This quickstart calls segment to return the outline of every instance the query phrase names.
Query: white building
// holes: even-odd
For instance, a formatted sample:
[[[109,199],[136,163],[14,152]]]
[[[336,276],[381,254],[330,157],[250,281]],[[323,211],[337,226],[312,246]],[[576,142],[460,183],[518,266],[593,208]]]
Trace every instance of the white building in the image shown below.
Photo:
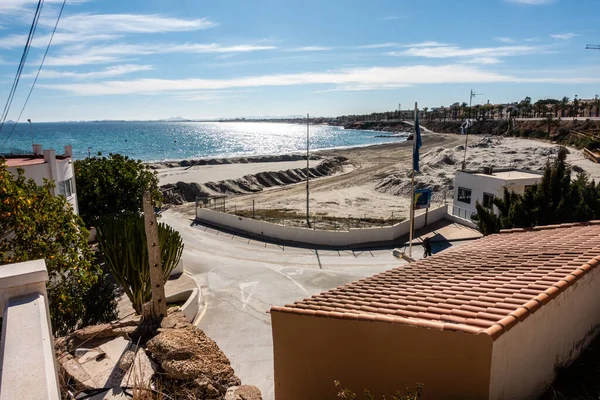
[[[498,196],[503,196],[505,187],[517,194],[524,194],[527,188],[540,182],[543,176],[542,172],[514,169],[510,170],[508,169],[494,170],[491,168],[484,168],[484,172],[468,171],[457,171],[455,176],[453,208],[452,214],[470,219],[472,215],[476,213],[476,204],[477,202],[483,206],[490,208],[494,207],[492,203],[493,199]]]
[[[14,156],[4,155],[8,171],[16,177],[18,168],[23,168],[25,177],[33,179],[37,185],[42,186],[45,178],[54,182],[55,184],[53,191],[54,196],[63,195],[71,205],[75,213],[78,214],[78,206],[74,171],[71,146],[65,146],[63,155],[56,155],[55,150],[51,149],[42,150],[42,145],[33,145],[33,154],[24,156]]]

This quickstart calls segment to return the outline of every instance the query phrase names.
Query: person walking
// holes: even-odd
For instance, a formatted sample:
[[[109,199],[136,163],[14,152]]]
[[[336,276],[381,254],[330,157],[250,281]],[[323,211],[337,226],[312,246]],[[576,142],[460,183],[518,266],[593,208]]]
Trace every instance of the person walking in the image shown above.
[[[429,256],[432,256],[432,249],[431,238],[428,237],[423,240],[423,245],[424,253],[423,257],[426,258]]]

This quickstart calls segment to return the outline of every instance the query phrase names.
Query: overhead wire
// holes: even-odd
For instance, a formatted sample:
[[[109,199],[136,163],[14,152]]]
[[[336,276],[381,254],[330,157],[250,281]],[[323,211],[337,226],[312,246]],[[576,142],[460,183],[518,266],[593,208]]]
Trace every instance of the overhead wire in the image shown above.
[[[21,110],[18,117],[9,133],[7,138],[0,148],[3,147],[7,143],[21,118],[30,98],[39,76],[43,66],[51,45],[61,17],[67,0],[63,0],[63,2],[59,13],[47,46],[34,80]]]
[[[21,58],[11,89],[2,113],[0,116],[0,132],[1,132],[5,122],[17,89],[26,60],[30,50],[32,41],[36,31],[44,0],[38,0],[38,4],[35,12],[34,17]]]

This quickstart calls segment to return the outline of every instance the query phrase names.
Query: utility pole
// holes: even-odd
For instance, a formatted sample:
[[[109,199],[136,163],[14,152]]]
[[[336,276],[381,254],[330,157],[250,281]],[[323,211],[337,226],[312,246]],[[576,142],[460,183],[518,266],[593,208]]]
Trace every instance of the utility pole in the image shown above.
[[[151,316],[155,321],[159,321],[167,315],[167,311],[163,278],[163,271],[161,261],[161,253],[156,216],[150,191],[145,191],[143,198],[143,206],[149,263],[152,298],[152,312]]]
[[[309,212],[309,157],[309,143],[310,145],[309,138],[309,115],[307,112],[307,133],[306,152],[307,150],[306,157],[307,164],[306,171],[306,219],[308,228],[312,228],[311,227]]]
[[[467,122],[467,125],[465,129],[466,137],[465,144],[464,157],[462,165],[462,170],[464,171],[466,167],[466,160],[468,141],[468,136],[469,122]],[[477,93],[476,93],[471,89],[470,93],[469,110],[469,121],[471,120],[472,114],[472,99],[476,96],[482,95]]]
[[[32,123],[31,119],[27,119],[27,120],[29,123],[29,129],[32,142],[32,146],[34,145],[34,141],[32,131]]]

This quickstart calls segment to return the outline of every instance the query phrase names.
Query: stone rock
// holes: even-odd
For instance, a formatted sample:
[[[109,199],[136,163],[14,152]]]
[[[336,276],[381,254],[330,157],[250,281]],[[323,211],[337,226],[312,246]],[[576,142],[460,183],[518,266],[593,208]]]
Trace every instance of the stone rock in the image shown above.
[[[62,368],[67,375],[74,381],[75,385],[78,390],[90,389],[93,385],[93,384],[89,375],[71,355],[67,354],[57,359],[58,360]]]
[[[121,385],[123,387],[130,387],[134,385],[141,388],[150,388],[155,371],[153,364],[143,348],[139,348],[129,369],[123,378]]]
[[[98,348],[93,348],[95,349],[76,349],[74,353],[77,360],[80,364],[84,363],[92,359],[97,359],[105,354],[103,351]],[[86,351],[81,351],[84,350]]]
[[[224,400],[262,400],[262,396],[260,391],[257,387],[249,385],[244,385],[240,386],[234,386],[229,388],[226,393]]]
[[[135,352],[131,350],[126,350],[123,354],[120,360],[119,361],[119,367],[122,371],[127,372],[131,366],[134,360],[135,356]]]
[[[199,386],[203,386],[204,393],[213,392],[209,385],[218,391],[220,396],[224,395],[228,387],[241,384],[239,378],[235,375],[228,359],[212,339],[205,335],[203,331],[191,326],[189,329],[168,329],[161,332],[147,343],[147,349],[152,356],[160,365],[168,377],[178,380],[186,380],[193,381],[197,385],[195,389],[200,390]],[[208,383],[204,382],[204,378],[208,379]]]

